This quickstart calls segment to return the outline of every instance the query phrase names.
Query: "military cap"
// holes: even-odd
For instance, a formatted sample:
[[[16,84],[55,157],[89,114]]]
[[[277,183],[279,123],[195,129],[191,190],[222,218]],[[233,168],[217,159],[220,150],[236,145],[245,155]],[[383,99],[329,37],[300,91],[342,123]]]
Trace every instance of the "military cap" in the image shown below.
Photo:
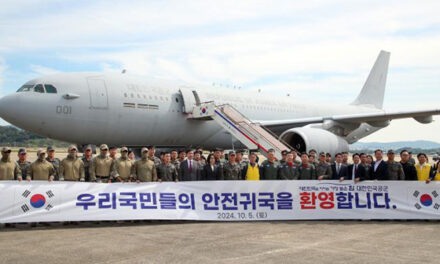
[[[236,152],[233,150],[232,149],[229,153],[229,155],[236,155]]]
[[[3,147],[1,151],[3,153],[5,153],[9,151],[10,153],[11,149],[8,147]]]
[[[104,150],[104,149],[108,150],[109,149],[107,145],[106,144],[102,144],[100,147],[100,150]]]
[[[128,152],[128,148],[126,147],[122,147],[121,150],[121,152],[125,152],[124,151]]]
[[[53,146],[48,146],[46,150],[48,152],[56,150],[54,149]]]
[[[387,154],[395,154],[393,150],[389,149],[391,150],[388,150]]]
[[[141,149],[141,153],[148,152],[148,148],[146,147],[144,147]]]
[[[41,148],[37,150],[37,156],[38,156],[42,154],[46,154],[46,151],[42,148]]]
[[[25,148],[21,148],[18,150],[18,154],[26,154],[27,152]]]

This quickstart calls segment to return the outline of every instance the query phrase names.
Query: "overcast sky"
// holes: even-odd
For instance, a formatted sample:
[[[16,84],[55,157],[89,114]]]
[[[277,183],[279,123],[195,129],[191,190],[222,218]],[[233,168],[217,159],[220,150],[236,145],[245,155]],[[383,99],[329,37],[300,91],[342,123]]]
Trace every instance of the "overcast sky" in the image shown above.
[[[400,109],[440,108],[440,1],[402,1],[257,1],[206,1],[140,1],[16,0],[12,1],[0,0],[0,97],[16,90],[26,81],[37,76],[57,72],[98,71],[119,71],[124,68],[131,73],[154,77],[164,77],[198,83],[221,83],[241,86],[245,89],[260,90],[265,93],[289,94],[300,99],[315,102],[331,102],[350,103],[359,92],[380,50],[391,51],[391,58],[384,107],[389,110]],[[393,141],[422,139],[440,142],[440,117],[435,123],[422,125],[412,120],[392,121],[390,126],[366,138],[361,141]],[[7,123],[0,119],[2,125]]]

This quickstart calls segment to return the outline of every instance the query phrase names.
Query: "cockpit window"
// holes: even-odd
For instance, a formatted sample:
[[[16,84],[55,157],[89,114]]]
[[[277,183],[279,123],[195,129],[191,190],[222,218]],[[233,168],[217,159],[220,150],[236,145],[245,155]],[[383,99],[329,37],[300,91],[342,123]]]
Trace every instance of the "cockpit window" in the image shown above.
[[[53,85],[49,84],[45,84],[45,88],[47,93],[57,93],[57,90]]]
[[[37,84],[34,88],[34,90],[35,92],[44,93],[44,88],[42,84]]]
[[[33,85],[23,85],[22,87],[17,90],[17,92],[27,92],[34,91],[33,87],[35,86]]]

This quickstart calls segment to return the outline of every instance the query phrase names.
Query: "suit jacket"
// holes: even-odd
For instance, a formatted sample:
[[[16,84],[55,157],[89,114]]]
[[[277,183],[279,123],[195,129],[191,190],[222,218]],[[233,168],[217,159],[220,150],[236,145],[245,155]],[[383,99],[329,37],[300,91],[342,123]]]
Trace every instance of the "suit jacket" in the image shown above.
[[[372,180],[389,180],[388,173],[388,165],[386,161],[381,160],[376,170],[374,170],[376,162],[378,161],[372,163],[372,167],[370,169],[369,174],[370,172],[369,179]]]
[[[346,178],[348,177],[348,173],[347,166],[341,163],[341,167],[340,168],[339,173],[337,173],[336,164],[337,163],[332,163],[331,167],[332,171],[332,179],[336,179],[338,180],[342,177]]]
[[[348,166],[348,179],[350,180],[354,180],[352,179],[358,178],[362,181],[366,179],[366,171],[364,166],[360,164],[357,165],[357,171],[354,172],[354,176],[353,173],[353,169],[355,165],[353,164],[352,164]]]
[[[201,180],[205,181],[214,180],[223,180],[223,172],[221,166],[220,166],[216,164],[214,165],[214,169],[213,171],[210,164],[206,164],[201,172]]]
[[[197,181],[201,180],[201,176],[200,173],[202,168],[201,168],[199,163],[193,160],[192,159],[192,164],[191,171],[188,165],[188,160],[185,160],[180,163],[179,174],[179,181]]]

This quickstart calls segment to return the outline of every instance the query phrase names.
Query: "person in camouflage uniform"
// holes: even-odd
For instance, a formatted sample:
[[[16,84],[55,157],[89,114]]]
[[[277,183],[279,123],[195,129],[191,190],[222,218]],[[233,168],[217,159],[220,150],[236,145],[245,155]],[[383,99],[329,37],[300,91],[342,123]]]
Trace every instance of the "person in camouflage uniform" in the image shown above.
[[[55,171],[54,180],[59,180],[59,171],[60,159],[56,158],[55,155],[55,150],[52,146],[48,146],[46,150],[47,152],[47,156],[46,160],[52,164],[54,168]]]
[[[330,164],[326,162],[326,154],[323,152],[322,151],[319,155],[319,161],[315,168],[316,170],[317,179],[319,180],[323,180],[325,179],[327,180],[332,179],[332,171],[331,166]]]
[[[27,173],[31,164],[31,162],[27,160],[27,152],[25,148],[20,148],[18,151],[18,158],[17,163],[19,166],[21,171],[22,177],[20,178],[25,179],[26,179]]]
[[[159,166],[157,172],[158,180],[159,182],[168,181],[173,181],[178,182],[178,173],[177,169],[174,165],[170,163],[171,157],[170,158],[170,153],[165,153],[164,156],[164,162],[159,164]]]
[[[235,160],[236,156],[236,155],[235,151],[230,151],[229,154],[229,160],[223,167],[223,179],[221,180],[242,180],[242,170],[239,164],[237,164]]]
[[[405,180],[405,176],[402,165],[401,163],[395,161],[395,154],[393,150],[389,150],[387,153],[388,161],[387,159],[388,167],[388,174],[389,180],[397,181],[398,180]]]
[[[85,174],[85,180],[86,182],[90,182],[90,167],[93,159],[92,152],[92,147],[89,145],[85,147],[83,155],[84,156],[80,159],[83,161]]]

